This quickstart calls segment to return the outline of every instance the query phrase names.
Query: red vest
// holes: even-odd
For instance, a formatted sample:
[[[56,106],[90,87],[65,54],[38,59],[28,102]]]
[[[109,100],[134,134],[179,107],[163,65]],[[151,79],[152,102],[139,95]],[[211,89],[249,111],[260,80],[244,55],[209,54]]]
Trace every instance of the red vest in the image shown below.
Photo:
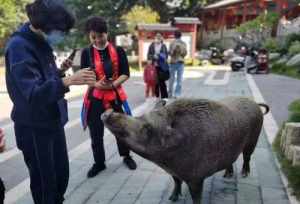
[[[122,86],[120,86],[116,88],[116,91],[113,90],[103,90],[95,88],[93,90],[92,96],[98,99],[103,101],[104,108],[107,109],[111,107],[110,102],[115,100],[117,97],[116,92],[117,91],[121,101],[125,101],[127,98],[127,96]],[[119,59],[118,54],[114,46],[109,43],[108,45],[108,49],[109,53],[112,63],[113,81],[117,80],[119,76]],[[106,79],[102,59],[101,61],[100,55],[97,49],[93,48],[94,61],[95,67],[95,71],[98,79],[101,80]],[[87,99],[88,94],[88,90],[85,95],[85,99]]]

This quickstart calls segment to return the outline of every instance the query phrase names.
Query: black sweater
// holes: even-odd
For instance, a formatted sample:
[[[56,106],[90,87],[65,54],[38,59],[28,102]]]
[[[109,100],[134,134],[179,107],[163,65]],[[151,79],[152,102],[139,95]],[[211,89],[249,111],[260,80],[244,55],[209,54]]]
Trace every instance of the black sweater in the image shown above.
[[[119,63],[119,76],[121,75],[125,75],[130,76],[128,61],[126,54],[123,48],[119,47],[115,47],[118,55]],[[111,59],[109,55],[108,47],[103,50],[98,50],[100,55],[100,58],[103,60],[104,70],[107,79],[108,79],[112,77],[112,63]],[[94,69],[95,69],[94,64],[95,63],[91,63],[91,59],[92,60],[94,61],[93,48],[91,45],[89,48],[85,48],[82,52],[81,57],[81,68],[86,68],[90,67]]]

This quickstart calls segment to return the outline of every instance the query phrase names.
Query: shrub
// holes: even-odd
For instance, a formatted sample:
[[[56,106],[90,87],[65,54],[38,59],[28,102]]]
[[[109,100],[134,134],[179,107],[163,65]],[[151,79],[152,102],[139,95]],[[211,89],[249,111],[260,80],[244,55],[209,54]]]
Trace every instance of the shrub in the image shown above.
[[[285,45],[287,49],[291,46],[293,42],[298,41],[300,41],[300,34],[294,33],[288,35],[287,36],[285,40]]]
[[[280,49],[279,45],[276,39],[272,38],[267,39],[263,44],[263,47],[266,49],[270,52],[278,52]]]
[[[278,73],[284,72],[286,69],[286,65],[282,63],[277,63],[273,64],[271,69],[272,69],[273,72]]]
[[[201,65],[201,61],[197,59],[194,59],[194,60],[191,58],[187,58],[184,60],[184,64],[188,66],[197,66]]]
[[[299,69],[295,66],[287,66],[286,64],[280,63],[276,63],[272,65],[271,70],[274,73],[283,75],[295,78],[300,79]]]
[[[300,99],[293,101],[289,106],[288,108],[290,112],[290,114],[288,122],[300,122]]]
[[[212,41],[208,44],[208,48],[211,47],[215,47],[221,50],[224,50],[224,48],[223,44],[221,40],[214,40],[216,41]]]
[[[273,144],[273,147],[281,164],[281,168],[284,173],[287,177],[289,182],[289,187],[292,187],[293,191],[293,193],[299,200],[300,196],[300,166],[293,166],[291,161],[287,160],[280,146],[281,138],[283,130],[284,124],[280,127]],[[289,105],[289,111],[290,111],[289,115],[288,122],[300,122],[300,101],[299,99],[294,101]]]
[[[300,41],[294,41],[289,48],[288,53],[292,55],[299,54],[300,52]]]

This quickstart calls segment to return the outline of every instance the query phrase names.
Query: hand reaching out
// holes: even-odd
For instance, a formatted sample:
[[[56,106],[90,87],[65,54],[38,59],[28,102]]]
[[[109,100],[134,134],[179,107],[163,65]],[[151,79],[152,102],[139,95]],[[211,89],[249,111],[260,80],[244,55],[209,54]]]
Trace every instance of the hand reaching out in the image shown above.
[[[76,85],[83,85],[94,86],[94,85],[96,82],[96,77],[95,72],[89,69],[82,69],[76,72],[71,76],[63,78],[63,82],[65,86]]]

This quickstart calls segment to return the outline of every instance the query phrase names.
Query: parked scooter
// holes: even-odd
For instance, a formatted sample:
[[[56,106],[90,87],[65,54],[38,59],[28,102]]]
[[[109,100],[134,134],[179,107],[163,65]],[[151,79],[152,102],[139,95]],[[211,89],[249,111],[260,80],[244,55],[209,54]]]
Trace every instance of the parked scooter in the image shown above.
[[[261,49],[258,51],[257,58],[257,66],[248,68],[247,71],[247,73],[252,74],[268,74],[269,72],[269,66],[268,55],[268,51],[265,49]]]
[[[258,69],[258,50],[254,47],[247,49],[247,47],[243,46],[241,46],[241,47],[237,52],[236,56],[231,59],[231,67],[232,71],[236,71],[245,70],[249,73],[256,72],[254,71]]]
[[[246,46],[241,46],[234,54],[234,55],[230,60],[230,64],[232,71],[239,71],[246,66],[245,65],[245,64],[248,50],[247,50]]]
[[[225,60],[224,59],[223,52],[222,54],[221,50],[215,47],[211,47],[210,50],[211,50],[211,54],[210,59],[209,59],[211,63],[215,65],[219,65],[223,64]]]

